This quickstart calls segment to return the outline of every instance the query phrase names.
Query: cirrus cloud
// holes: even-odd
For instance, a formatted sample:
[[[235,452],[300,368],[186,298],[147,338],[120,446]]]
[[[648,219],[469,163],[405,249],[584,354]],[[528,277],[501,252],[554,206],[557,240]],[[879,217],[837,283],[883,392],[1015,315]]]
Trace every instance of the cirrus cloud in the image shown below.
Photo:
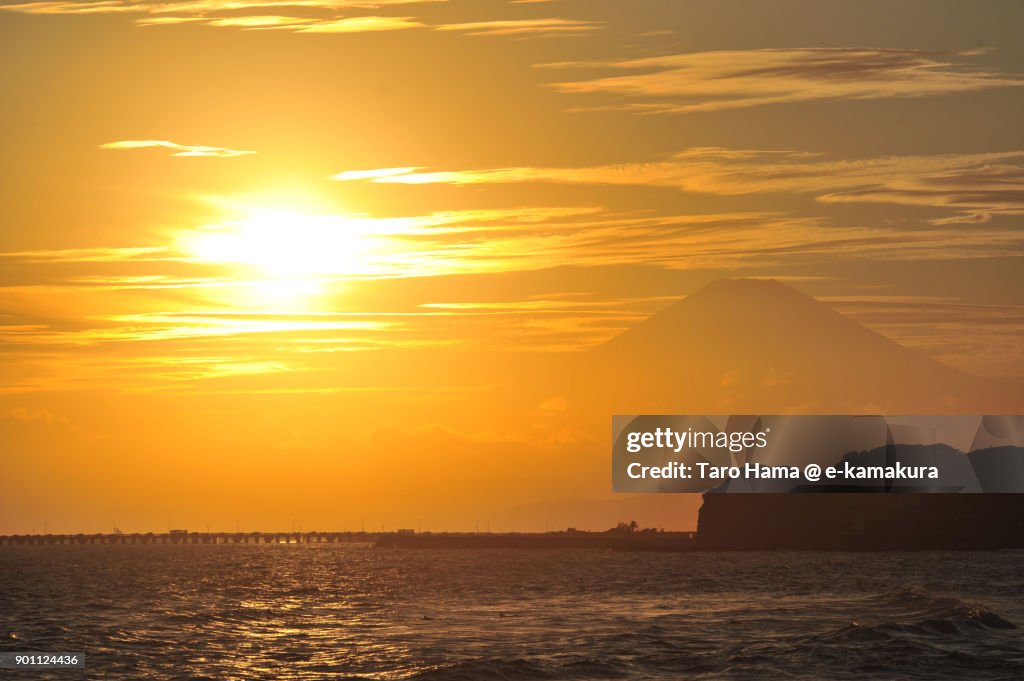
[[[207,157],[228,158],[254,154],[258,152],[247,150],[239,150],[220,147],[196,145],[184,145],[165,140],[126,140],[107,143],[100,146],[101,149],[125,150],[154,148],[172,150],[172,156],[189,157]]]
[[[853,160],[831,159],[810,152],[742,150],[703,147],[684,150],[663,160],[578,167],[516,167],[447,171],[427,171],[400,169],[346,171],[331,177],[339,181],[367,180],[374,183],[475,185],[482,184],[545,183],[667,187],[683,191],[734,196],[761,193],[812,193],[823,203],[875,203],[945,209],[951,212],[930,221],[936,225],[986,222],[997,215],[1024,215],[1024,151],[908,156],[886,156]]]
[[[870,48],[790,48],[695,52],[603,63],[570,63],[541,65],[549,68],[598,67],[609,73],[595,78],[554,83],[549,86],[563,93],[600,96],[613,98],[584,109],[614,109],[645,113],[693,113],[816,100],[846,100],[933,96],[1024,85],[1024,79],[1018,74],[1006,74],[970,66],[968,60],[986,53],[982,50],[940,51]]]
[[[140,26],[159,26],[193,24],[249,30],[280,29],[309,34],[342,34],[417,29],[454,32],[477,36],[548,36],[582,34],[602,27],[596,22],[554,17],[519,19],[501,19],[466,22],[427,24],[414,17],[343,15],[338,12],[373,10],[395,6],[444,2],[448,0],[92,0],[81,2],[70,0],[40,0],[33,2],[12,2],[0,0],[0,10],[39,15],[69,15],[116,14],[141,15],[134,22]],[[293,16],[291,12],[298,12],[302,16]]]
[[[470,35],[482,36],[491,35],[497,36],[506,35],[547,35],[580,33],[597,30],[601,25],[595,22],[557,18],[542,18],[540,19],[501,20],[448,24],[436,26],[437,30],[446,31],[457,31],[464,32]]]

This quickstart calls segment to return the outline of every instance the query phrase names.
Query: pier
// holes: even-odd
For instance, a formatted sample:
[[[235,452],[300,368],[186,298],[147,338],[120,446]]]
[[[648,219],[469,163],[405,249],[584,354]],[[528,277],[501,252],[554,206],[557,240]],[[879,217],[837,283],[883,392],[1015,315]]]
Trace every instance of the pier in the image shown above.
[[[194,544],[198,545],[239,544],[304,544],[327,543],[376,543],[381,533],[351,532],[199,532],[175,530],[163,533],[120,533],[0,535],[0,546],[23,545],[45,546],[62,545],[177,545]]]
[[[528,533],[401,533],[381,535],[376,543],[378,547],[408,549],[596,549],[622,551],[682,551],[695,550],[698,546],[696,533],[651,531],[641,532],[594,532],[573,530],[564,532]]]
[[[430,532],[418,533],[408,530],[389,532],[199,532],[175,530],[162,533],[37,534],[15,535],[0,535],[0,546],[131,545],[189,545],[368,544],[387,549],[451,549],[474,548],[539,549],[599,549],[629,551],[670,551],[691,550],[697,547],[696,532],[641,532],[631,533],[572,531],[536,533],[489,533]]]

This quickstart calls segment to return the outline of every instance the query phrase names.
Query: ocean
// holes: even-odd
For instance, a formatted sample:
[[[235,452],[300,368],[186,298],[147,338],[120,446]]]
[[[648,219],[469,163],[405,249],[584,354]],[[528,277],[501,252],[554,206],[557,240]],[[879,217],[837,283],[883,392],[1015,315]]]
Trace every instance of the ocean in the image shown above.
[[[84,652],[87,667],[74,670],[0,670],[0,679],[214,679],[218,680],[411,679],[427,681],[553,679],[1024,679],[1024,552],[850,553],[622,553],[592,550],[404,550],[355,545],[292,545],[0,546],[0,651]]]

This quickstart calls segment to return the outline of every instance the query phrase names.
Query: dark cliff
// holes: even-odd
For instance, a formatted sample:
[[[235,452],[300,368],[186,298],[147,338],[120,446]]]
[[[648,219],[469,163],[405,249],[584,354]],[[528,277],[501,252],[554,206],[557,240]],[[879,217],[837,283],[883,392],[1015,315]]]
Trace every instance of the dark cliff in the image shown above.
[[[956,494],[934,493],[910,494],[847,493],[829,494],[735,494],[708,492],[699,513],[698,540],[701,548],[739,550],[924,550],[1024,548],[1024,494]]]

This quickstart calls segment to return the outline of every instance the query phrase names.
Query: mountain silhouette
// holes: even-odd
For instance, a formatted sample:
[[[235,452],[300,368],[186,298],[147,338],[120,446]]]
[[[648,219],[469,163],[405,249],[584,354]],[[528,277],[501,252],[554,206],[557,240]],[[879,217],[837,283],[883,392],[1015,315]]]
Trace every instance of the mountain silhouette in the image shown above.
[[[577,370],[574,383],[588,393],[605,395],[617,413],[949,413],[1010,412],[1021,408],[1022,386],[971,376],[893,341],[844,316],[825,304],[775,280],[736,279],[715,281],[589,352]]]

